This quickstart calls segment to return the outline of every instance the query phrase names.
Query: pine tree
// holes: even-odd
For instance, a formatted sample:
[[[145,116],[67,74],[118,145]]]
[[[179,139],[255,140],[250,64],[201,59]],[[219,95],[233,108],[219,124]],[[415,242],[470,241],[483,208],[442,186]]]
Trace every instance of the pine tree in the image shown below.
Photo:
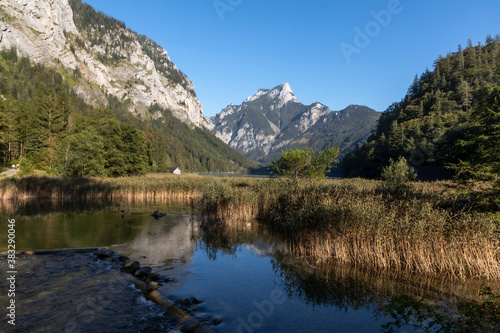
[[[464,136],[457,141],[457,150],[464,150],[469,152],[473,156],[467,160],[462,160],[458,163],[452,164],[455,169],[459,170],[459,174],[463,178],[490,179],[496,181],[497,186],[500,186],[500,148],[500,117],[500,86],[497,85],[484,87],[478,91],[479,104],[471,113],[471,125]]]

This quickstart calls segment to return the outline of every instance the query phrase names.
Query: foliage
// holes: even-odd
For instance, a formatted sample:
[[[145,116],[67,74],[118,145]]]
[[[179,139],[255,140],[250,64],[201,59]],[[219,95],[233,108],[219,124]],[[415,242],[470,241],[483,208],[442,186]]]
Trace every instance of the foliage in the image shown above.
[[[220,140],[207,130],[202,128],[192,128],[177,118],[168,110],[163,109],[157,105],[153,105],[148,108],[148,116],[156,116],[143,120],[138,119],[125,110],[119,111],[119,117],[125,121],[132,124],[143,131],[147,140],[146,144],[150,160],[152,172],[164,172],[168,166],[176,166],[185,171],[209,172],[213,173],[234,172],[243,173],[256,166],[243,156]],[[153,119],[158,115],[162,117],[157,120]]]
[[[68,175],[87,176],[102,176],[105,172],[104,145],[101,138],[95,128],[89,128],[68,136],[66,141],[67,149],[65,165],[65,171]]]
[[[469,125],[462,133],[461,138],[457,140],[456,149],[467,153],[467,157],[463,157],[459,162],[451,165],[454,169],[458,170],[459,177],[463,179],[474,178],[472,179],[491,180],[496,181],[497,186],[500,185],[500,89],[500,85],[486,86],[478,90],[477,94],[478,106],[472,110]]]
[[[81,99],[72,93],[68,81],[57,71],[38,64],[33,65],[27,58],[18,57],[15,49],[0,52],[0,94],[5,97],[0,99],[0,119],[5,119],[4,134],[2,138],[3,143],[0,155],[6,164],[16,160],[21,160],[21,169],[24,174],[38,170],[54,174],[105,176],[120,176],[145,174],[148,170],[148,158],[145,147],[145,138],[141,131],[118,120],[116,114],[108,109],[97,109],[85,104]]]
[[[396,196],[400,196],[406,194],[410,190],[411,186],[411,182],[416,179],[416,173],[413,167],[409,166],[406,159],[401,156],[399,160],[395,161],[391,159],[389,165],[384,168],[381,175],[384,182],[385,188],[392,194]]]
[[[227,172],[244,172],[255,165],[204,129],[192,128],[173,116],[171,112],[154,105],[149,108],[146,119],[142,120],[131,114],[123,102],[112,96],[108,96],[107,108],[92,107],[73,94],[67,80],[57,71],[38,64],[31,64],[28,58],[18,57],[15,49],[0,52],[0,94],[6,98],[0,98],[0,159],[6,164],[23,157],[25,165],[31,165],[24,171],[37,169],[53,174],[80,175],[86,170],[87,175],[112,176],[142,175],[150,171],[165,171],[168,166],[178,166],[184,171]],[[96,163],[103,166],[97,168],[86,165],[76,156],[91,156],[90,150],[78,139],[95,138]],[[161,114],[161,121],[156,118]]]
[[[307,167],[311,162],[311,156],[313,153],[312,149],[308,148],[301,149],[297,148],[296,149],[283,151],[281,157],[276,161],[271,161],[271,168],[275,174],[280,175],[284,175],[296,179],[304,172]]]
[[[435,306],[425,303],[423,299],[416,300],[406,295],[393,298],[384,308],[385,315],[390,317],[391,321],[381,326],[383,332],[399,332],[402,327],[407,326],[411,326],[417,329],[427,332],[490,332],[497,332],[500,327],[500,304],[498,301],[500,295],[494,294],[490,287],[485,287],[480,291],[479,296],[487,296],[481,305],[462,305],[464,308],[457,317],[444,311],[440,310]]]
[[[479,44],[474,47],[470,41],[464,50],[459,46],[458,51],[439,58],[435,61],[433,71],[426,70],[420,77],[416,76],[405,97],[399,102],[392,104],[379,118],[377,128],[364,145],[346,156],[342,166],[344,175],[351,177],[361,177],[378,178],[390,159],[396,160],[401,156],[405,156],[412,166],[442,166],[455,165],[460,170],[469,170],[474,173],[480,169],[484,170],[493,168],[491,150],[487,148],[484,133],[478,126],[494,119],[494,114],[487,110],[495,109],[496,99],[492,96],[484,98],[483,94],[495,94],[495,88],[485,88],[490,85],[497,85],[500,80],[500,36],[493,38],[488,36],[485,45]],[[482,143],[485,152],[478,152],[487,159],[476,162],[477,154],[470,154],[470,150]],[[460,141],[465,136],[467,142]]]
[[[281,157],[276,161],[271,161],[271,167],[274,173],[278,175],[282,175],[296,179],[300,177],[309,178],[324,178],[325,174],[332,166],[338,155],[338,149],[331,148],[329,147],[323,151],[317,152],[309,148],[287,150],[283,151]]]
[[[404,271],[424,275],[446,275],[452,278],[464,279],[475,276],[496,279],[500,276],[500,266],[497,255],[499,243],[498,234],[500,226],[497,221],[498,214],[478,214],[470,210],[470,206],[442,205],[458,195],[454,191],[447,196],[442,195],[450,184],[416,183],[412,195],[396,197],[380,192],[380,181],[355,180],[324,180],[320,182],[291,182],[281,179],[248,182],[248,186],[214,187],[201,203],[202,216],[231,223],[239,223],[248,219],[257,218],[281,235],[285,235],[294,245],[294,254],[316,262],[332,260],[377,271],[388,270],[396,272]]]

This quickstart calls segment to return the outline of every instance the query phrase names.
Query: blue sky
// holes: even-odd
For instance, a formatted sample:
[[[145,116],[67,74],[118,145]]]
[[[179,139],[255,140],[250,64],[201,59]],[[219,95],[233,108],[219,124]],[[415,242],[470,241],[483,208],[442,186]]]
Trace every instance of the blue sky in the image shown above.
[[[437,57],[457,50],[459,44],[465,46],[470,38],[473,44],[484,43],[486,36],[500,34],[500,0],[475,1],[463,0],[363,0],[359,1],[251,0],[83,0],[95,8],[124,22],[128,28],[147,36],[166,49],[173,62],[193,81],[205,115],[210,117],[231,103],[238,104],[262,88],[271,88],[287,81],[299,100],[306,105],[319,101],[334,110],[340,110],[351,104],[365,105],[380,111],[403,98],[415,75],[432,68]]]

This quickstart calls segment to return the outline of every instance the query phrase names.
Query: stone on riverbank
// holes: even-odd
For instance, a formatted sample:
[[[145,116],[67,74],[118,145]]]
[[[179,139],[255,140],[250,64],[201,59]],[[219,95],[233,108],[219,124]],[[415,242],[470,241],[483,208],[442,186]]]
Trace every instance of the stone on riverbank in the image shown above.
[[[107,258],[111,257],[114,253],[114,252],[115,251],[104,248],[99,248],[95,251],[95,255],[100,258],[103,259],[103,258]]]
[[[126,263],[125,263],[123,267],[122,266],[121,271],[132,274],[136,274],[135,273],[140,267],[140,263],[137,261],[130,261]]]
[[[134,275],[138,278],[142,280],[146,280],[152,273],[152,268],[147,266],[143,266],[145,267],[141,267],[135,271]]]

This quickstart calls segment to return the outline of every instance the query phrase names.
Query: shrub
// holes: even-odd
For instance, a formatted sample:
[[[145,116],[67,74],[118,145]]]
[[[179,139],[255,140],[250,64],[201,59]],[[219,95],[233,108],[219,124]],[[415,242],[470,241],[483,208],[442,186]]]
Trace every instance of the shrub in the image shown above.
[[[413,167],[409,166],[406,159],[401,156],[397,162],[391,159],[389,165],[384,168],[381,175],[385,181],[384,186],[386,190],[393,195],[397,196],[406,195],[411,188],[410,182],[416,180],[416,172]]]
[[[287,150],[283,151],[281,157],[276,161],[271,161],[271,167],[275,175],[281,175],[295,179],[300,177],[307,178],[315,178],[317,179],[324,178],[326,173],[337,160],[338,152],[340,150],[329,147],[323,151],[316,152],[310,148],[298,148],[291,150]]]

